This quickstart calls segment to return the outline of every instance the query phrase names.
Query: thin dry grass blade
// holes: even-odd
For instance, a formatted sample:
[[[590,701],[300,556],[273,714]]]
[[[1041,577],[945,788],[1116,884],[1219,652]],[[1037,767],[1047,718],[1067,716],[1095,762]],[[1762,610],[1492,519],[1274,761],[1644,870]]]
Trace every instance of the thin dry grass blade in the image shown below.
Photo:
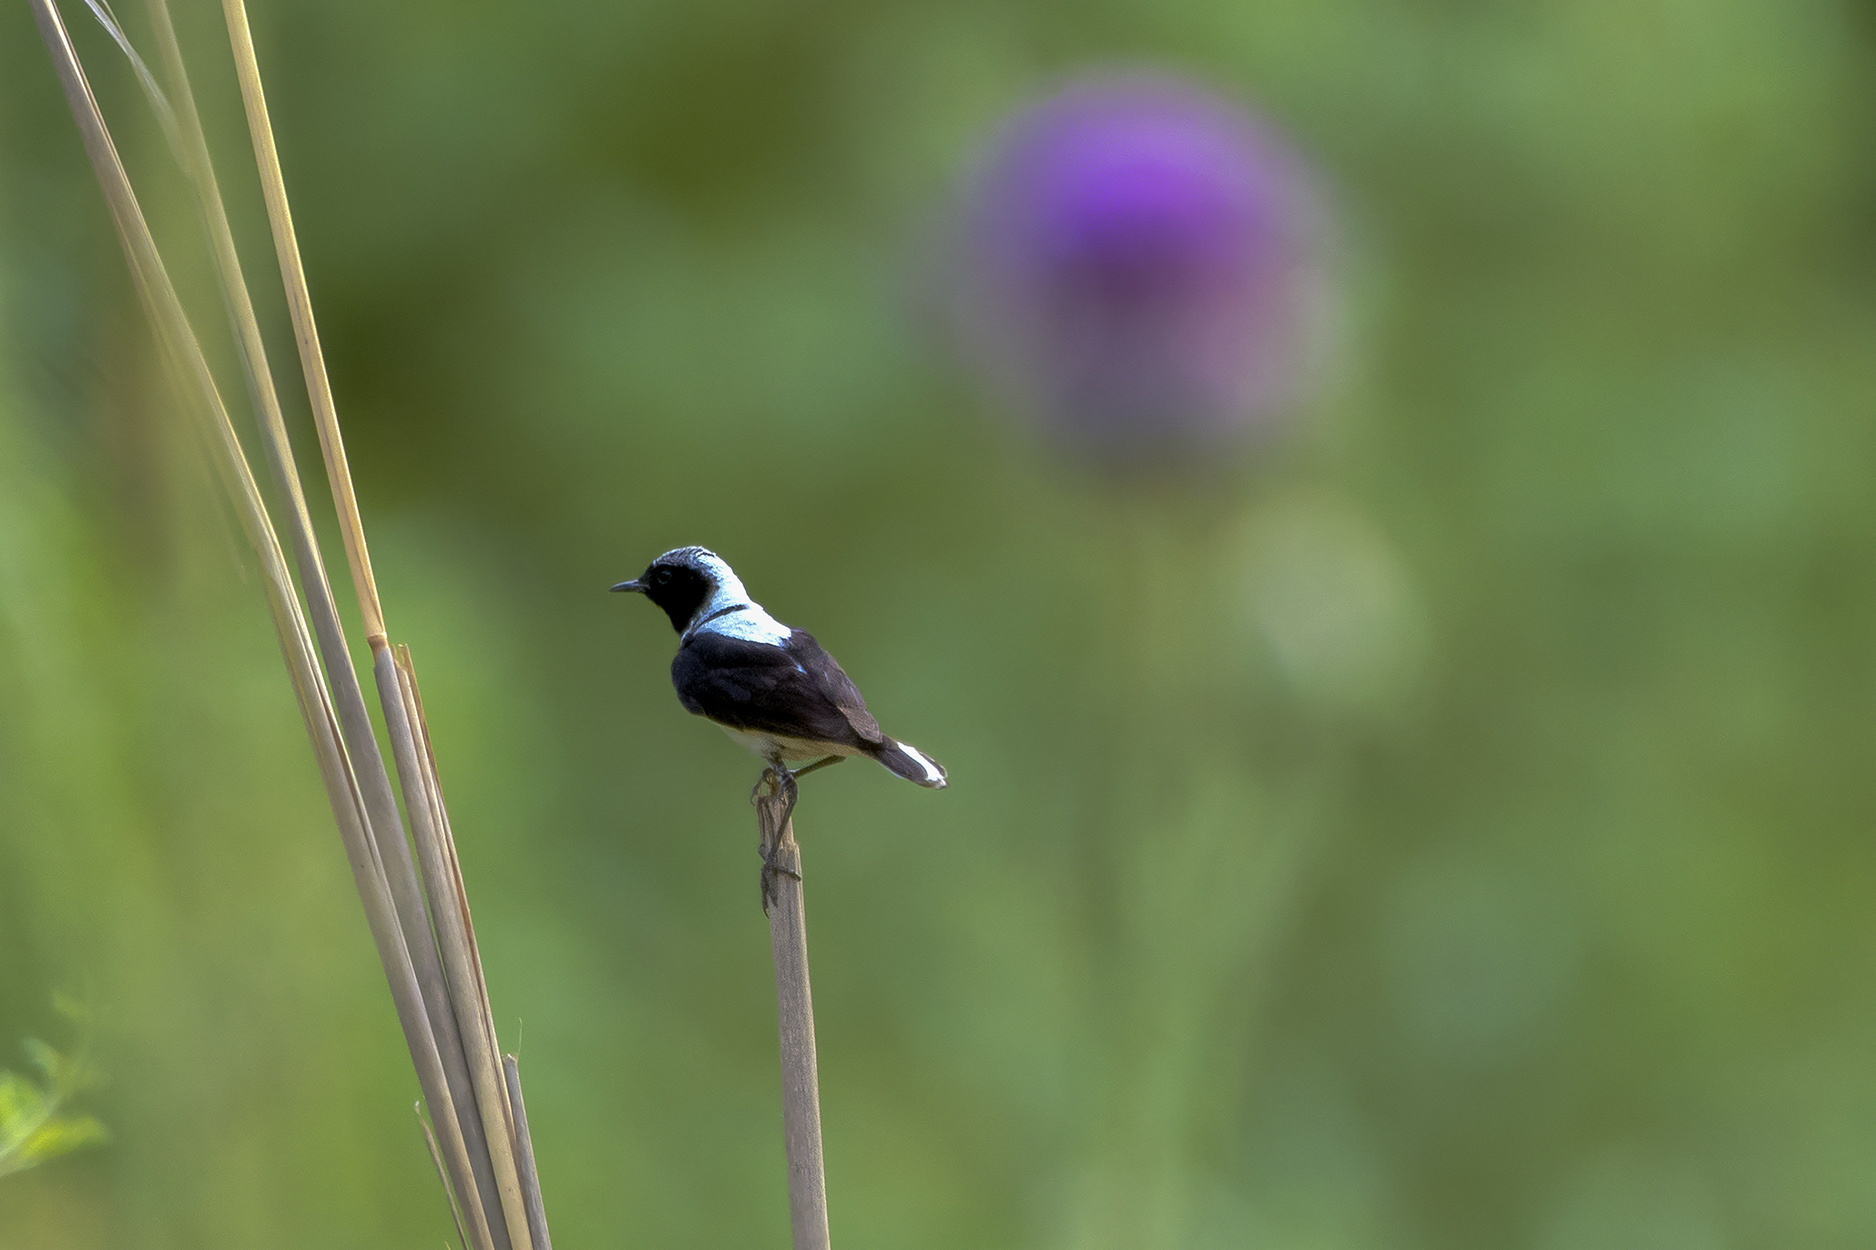
[[[547,1243],[530,1141],[524,1175],[516,1157],[522,1131],[510,1101],[509,1072],[499,1066],[485,980],[408,654],[392,659],[305,282],[241,0],[223,2],[309,392],[378,676],[380,692],[428,884],[420,885],[333,601],[254,316],[169,14],[163,0],[148,0],[179,109],[172,109],[106,9],[99,17],[130,56],[197,195],[275,483],[287,505],[294,552],[313,624],[310,635],[275,535],[198,345],[177,302],[57,16],[47,0],[35,0],[37,15],[59,66],[136,276],[173,368],[192,382],[213,415],[214,457],[267,572],[269,597],[289,666],[419,1076],[442,1142],[424,1127],[465,1242],[483,1250],[529,1250]],[[332,688],[320,681],[313,633]],[[464,1206],[458,1199],[472,1188],[480,1200]],[[425,888],[435,939],[425,917]]]
[[[471,1180],[467,1156],[417,982],[370,830],[369,817],[341,737],[329,692],[320,677],[307,624],[299,606],[279,543],[208,366],[169,278],[68,35],[51,0],[32,0],[33,10],[122,242],[137,286],[172,371],[200,405],[189,405],[207,421],[211,451],[249,541],[260,558],[269,605],[302,711],[419,1080],[443,1136],[443,1151],[459,1186]],[[492,1246],[479,1211],[472,1213],[472,1224],[480,1225],[477,1246]]]
[[[441,804],[433,773],[416,754],[409,712],[388,656],[385,627],[312,310],[245,10],[241,0],[224,0],[224,9],[272,229],[328,473],[374,658],[374,668],[413,833],[430,887],[430,915],[446,976],[462,1051],[475,1097],[499,1203],[484,1189],[491,1229],[504,1225],[515,1250],[531,1250],[512,1145],[512,1124],[497,1060],[493,1029],[488,1020],[486,987],[475,959],[466,912],[438,900],[435,845],[448,837],[431,814]],[[502,1220],[495,1219],[493,1205],[500,1205]]]
[[[443,797],[437,763],[411,655],[408,646],[399,643],[395,649],[396,659],[418,736],[437,827],[442,832],[451,889],[462,914],[483,1027],[491,1038],[496,1036],[493,1014],[487,994],[487,985],[452,829]]]
[[[449,879],[462,914],[484,1028],[492,1043],[496,1033],[474,926],[439,777],[437,762],[409,648],[400,644],[395,649],[399,673],[421,744],[436,825],[441,831],[442,851],[446,854]],[[522,1198],[535,1250],[551,1250],[539,1180],[520,1085],[517,1059],[510,1054],[503,1062],[518,1164]]]
[[[176,120],[168,101],[158,85],[148,66],[132,45],[107,0],[84,0],[85,5],[118,46],[130,63],[162,128],[173,149],[179,149],[181,141],[176,129]]]
[[[224,9],[272,229],[331,486],[374,659],[382,705],[420,858],[439,832],[429,813],[438,803],[433,771],[425,769],[410,739],[408,710],[390,667],[384,621],[321,350],[245,10],[241,0],[224,0]],[[526,1221],[512,1149],[512,1128],[497,1061],[492,1025],[471,1021],[476,1014],[487,1021],[486,988],[476,962],[474,979],[465,978],[466,953],[473,952],[473,936],[462,933],[468,919],[446,904],[439,911],[431,863],[425,860],[425,876],[431,880],[431,917],[468,1082],[473,1090],[477,1115],[462,1114],[466,1125],[478,1119],[487,1160],[480,1192],[491,1228],[519,1250],[530,1250]],[[414,895],[415,873],[393,871],[393,879]],[[408,863],[408,850],[400,843],[391,857]],[[481,1011],[472,1012],[464,994],[472,994]]]
[[[537,1250],[552,1250],[544,1210],[516,1056],[509,1053],[502,1058],[510,1104],[515,1116],[518,1156],[530,1230]]]
[[[263,191],[317,429],[367,635],[374,652],[386,642],[383,616],[328,378],[274,140],[243,0],[222,0]]]
[[[442,826],[440,791],[426,755],[420,755],[416,732],[418,712],[405,675],[397,666],[389,649],[381,649],[375,657],[374,668],[417,850],[430,891],[431,914],[451,986],[452,996],[494,1164],[503,1213],[515,1246],[531,1245],[518,1169],[513,1155],[514,1131],[492,1025],[481,1006],[486,1000],[484,981],[473,951],[470,921],[458,874],[451,871],[455,854]]]
[[[186,70],[165,0],[150,0],[147,5],[175,102],[170,128],[179,159],[194,186],[275,485],[287,505],[288,525],[302,586],[336,704],[339,721],[368,810],[374,846],[388,882],[408,951],[411,955],[477,1183],[476,1190],[487,1220],[501,1226],[495,1173],[443,973],[424,910],[420,888],[383,759],[350,656],[305,499],[255,312],[248,292]],[[497,1250],[508,1250],[504,1229],[496,1227]]]
[[[458,1234],[460,1244],[467,1250],[468,1240],[464,1231],[459,1201],[449,1184],[448,1177],[439,1152],[434,1134],[423,1116],[421,1103],[414,1103],[413,1108],[415,1112],[440,1183],[444,1191]]]

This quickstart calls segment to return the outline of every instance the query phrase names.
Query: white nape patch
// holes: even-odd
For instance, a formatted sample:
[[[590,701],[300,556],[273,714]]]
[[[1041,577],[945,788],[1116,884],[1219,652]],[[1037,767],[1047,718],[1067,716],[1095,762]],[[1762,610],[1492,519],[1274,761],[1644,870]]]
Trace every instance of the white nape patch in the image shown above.
[[[779,647],[785,644],[792,632],[791,628],[777,621],[758,605],[753,604],[741,611],[733,612],[709,622],[696,630],[691,634],[706,632]]]
[[[697,633],[704,632],[779,647],[787,642],[792,629],[776,620],[750,598],[743,584],[727,563],[713,553],[701,552],[694,559],[710,576],[715,587],[711,596],[693,616],[693,621],[708,621],[702,625],[693,625],[685,630],[682,641],[687,641]],[[730,612],[713,620],[707,620],[712,614],[731,607],[741,607],[740,611]]]
[[[916,749],[904,742],[899,742],[898,747],[906,754],[910,756],[924,768],[927,781],[937,781],[943,778],[942,770],[931,760]]]

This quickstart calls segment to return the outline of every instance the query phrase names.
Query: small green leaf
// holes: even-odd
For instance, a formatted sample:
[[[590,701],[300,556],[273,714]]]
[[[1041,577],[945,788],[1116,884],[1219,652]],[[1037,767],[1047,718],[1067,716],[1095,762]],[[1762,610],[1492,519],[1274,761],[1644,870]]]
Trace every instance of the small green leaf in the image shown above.
[[[25,1142],[22,1152],[31,1162],[40,1162],[88,1145],[109,1140],[109,1132],[102,1123],[90,1115],[59,1115],[53,1117]]]
[[[55,1050],[39,1039],[29,1037],[22,1040],[22,1048],[34,1065],[45,1074],[49,1086],[56,1090],[65,1084],[63,1077],[69,1066],[68,1061]]]
[[[98,1082],[100,1075],[87,1061],[85,1049],[69,1058],[39,1039],[27,1038],[21,1046],[33,1065],[44,1074],[45,1088],[13,1072],[0,1070],[0,1176],[23,1170],[88,1145],[109,1139],[105,1125],[90,1115],[60,1114],[62,1102],[77,1092]]]
[[[31,1126],[45,1116],[45,1096],[39,1088],[12,1072],[0,1070],[0,1149],[4,1149],[32,1131]]]
[[[109,1132],[100,1121],[89,1115],[67,1116],[54,1115],[22,1142],[0,1149],[0,1176],[23,1170],[89,1145],[109,1140]]]

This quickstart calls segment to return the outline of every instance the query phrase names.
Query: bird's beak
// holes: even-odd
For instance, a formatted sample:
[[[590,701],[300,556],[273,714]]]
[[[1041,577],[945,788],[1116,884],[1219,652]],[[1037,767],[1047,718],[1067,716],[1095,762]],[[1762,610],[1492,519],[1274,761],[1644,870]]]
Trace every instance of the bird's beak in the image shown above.
[[[610,589],[614,592],[622,592],[645,593],[647,588],[638,578],[614,585]]]

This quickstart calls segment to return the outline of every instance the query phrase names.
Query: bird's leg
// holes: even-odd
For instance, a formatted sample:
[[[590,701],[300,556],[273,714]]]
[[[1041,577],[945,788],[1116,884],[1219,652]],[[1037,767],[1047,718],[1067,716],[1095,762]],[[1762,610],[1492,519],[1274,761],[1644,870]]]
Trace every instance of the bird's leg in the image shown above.
[[[793,772],[793,777],[799,778],[819,769],[842,762],[847,757],[838,755],[830,755]]]

